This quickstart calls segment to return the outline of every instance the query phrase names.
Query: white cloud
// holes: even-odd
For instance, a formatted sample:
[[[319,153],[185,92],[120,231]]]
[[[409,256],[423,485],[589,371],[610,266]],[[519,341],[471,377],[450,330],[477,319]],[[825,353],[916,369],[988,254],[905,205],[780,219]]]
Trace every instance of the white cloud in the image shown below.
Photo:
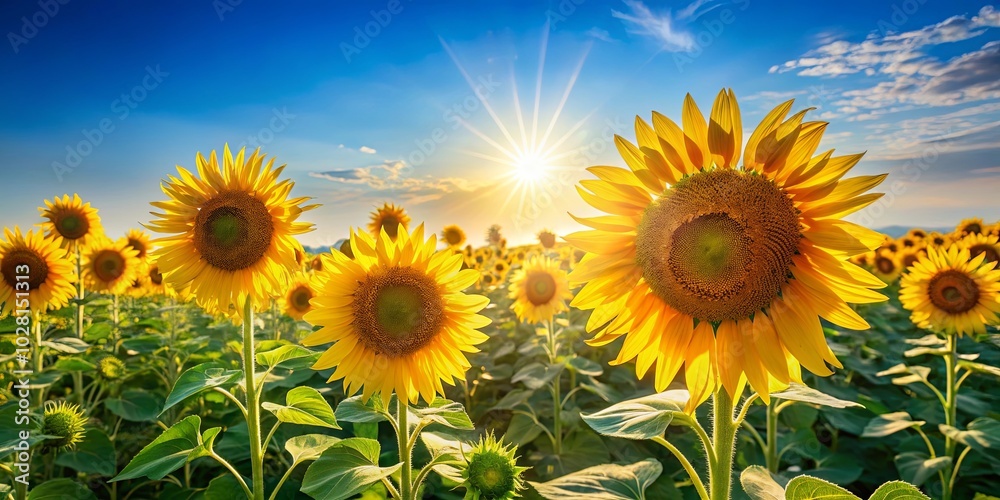
[[[438,199],[449,193],[474,191],[487,184],[461,178],[447,177],[443,178],[427,176],[423,177],[411,177],[412,168],[402,161],[386,161],[380,164],[350,169],[319,172],[310,172],[308,176],[343,184],[363,186],[375,191],[392,191],[402,200],[412,205]]]
[[[376,150],[372,148],[365,146],[361,146],[359,149],[360,152],[368,154],[375,154]]]
[[[612,10],[612,16],[621,20],[630,34],[650,37],[658,41],[664,50],[675,52],[692,50],[695,46],[694,34],[678,25],[677,21],[669,10],[659,14],[653,12],[642,2],[638,0],[623,0],[630,11],[626,13]],[[692,6],[696,8],[703,0],[698,0],[681,11],[682,13]]]
[[[586,32],[585,31],[585,35],[595,39],[600,40],[606,42],[615,42],[616,40],[612,37],[608,31],[597,27],[593,27]]]

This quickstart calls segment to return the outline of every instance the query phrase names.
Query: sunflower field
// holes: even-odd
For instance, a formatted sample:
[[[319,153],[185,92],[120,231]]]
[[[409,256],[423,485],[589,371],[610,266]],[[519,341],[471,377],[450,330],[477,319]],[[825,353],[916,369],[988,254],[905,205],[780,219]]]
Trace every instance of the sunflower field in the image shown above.
[[[163,171],[162,200],[151,200],[152,216],[126,234],[107,234],[101,226],[100,201],[67,194],[39,201],[39,217],[5,229],[0,245],[0,496],[15,499],[476,499],[994,499],[1000,490],[1000,268],[1000,221],[963,220],[948,234],[916,228],[893,238],[843,218],[876,202],[884,175],[851,176],[863,154],[817,153],[826,124],[781,103],[752,128],[744,126],[734,93],[723,89],[705,116],[689,95],[677,121],[659,113],[636,119],[633,137],[614,137],[622,166],[593,166],[576,191],[599,215],[575,218],[580,230],[563,235],[538,227],[536,244],[508,245],[502,226],[428,228],[391,199],[329,249],[305,248],[297,237],[323,228],[308,222],[314,202],[299,196],[269,151],[225,148],[195,157],[193,166]]]

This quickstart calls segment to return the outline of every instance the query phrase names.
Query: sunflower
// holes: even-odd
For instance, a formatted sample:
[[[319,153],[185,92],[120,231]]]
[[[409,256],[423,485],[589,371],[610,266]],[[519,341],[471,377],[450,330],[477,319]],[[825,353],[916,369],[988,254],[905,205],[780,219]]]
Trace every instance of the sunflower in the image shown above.
[[[147,278],[146,283],[148,294],[153,295],[174,296],[173,290],[165,283],[162,273],[160,272],[158,264],[154,262],[150,262],[146,267]]]
[[[918,246],[908,247],[901,250],[896,256],[897,261],[901,270],[905,270],[912,266],[920,257],[926,254],[925,246],[919,245]]]
[[[929,233],[924,241],[928,247],[942,247],[946,246],[951,243],[952,240],[950,236],[946,235],[936,232]]]
[[[501,226],[497,224],[493,224],[489,226],[486,232],[486,240],[488,244],[493,245],[499,245],[501,240],[503,239]]]
[[[916,240],[923,240],[927,238],[928,233],[922,229],[918,228],[912,228],[907,232],[907,236]]]
[[[539,323],[550,321],[555,315],[568,309],[565,301],[573,298],[570,288],[566,272],[560,269],[559,261],[543,256],[533,256],[526,261],[523,266],[512,273],[509,289],[509,297],[514,300],[512,307],[520,320],[530,323]]]
[[[411,235],[404,228],[394,241],[384,229],[377,239],[359,231],[352,232],[351,243],[356,259],[352,260],[335,251],[325,255],[323,277],[311,302],[313,309],[304,316],[307,322],[322,327],[303,340],[303,345],[312,346],[334,342],[312,367],[317,370],[336,368],[329,381],[342,379],[349,395],[362,390],[364,399],[380,393],[386,401],[392,392],[414,404],[422,397],[427,403],[443,392],[442,381],[453,386],[455,378],[463,378],[470,364],[464,353],[478,351],[477,346],[489,337],[476,330],[490,324],[490,319],[478,314],[490,301],[486,297],[461,293],[479,278],[476,270],[461,270],[462,256],[446,250],[435,252],[436,239],[433,234],[425,243],[422,223]]]
[[[550,249],[554,247],[556,243],[556,234],[549,230],[545,229],[538,233],[537,237],[542,247],[546,249]]]
[[[301,320],[304,314],[311,310],[310,301],[315,294],[313,285],[308,275],[301,273],[295,276],[283,298],[282,303],[282,309],[286,315],[296,320]]]
[[[897,240],[900,245],[900,249],[904,249],[916,247],[918,243],[916,239],[912,237],[907,235],[908,236],[904,236]]]
[[[397,236],[398,228],[401,224],[403,231],[408,230],[409,224],[411,220],[403,208],[390,203],[384,203],[382,207],[371,213],[371,221],[368,226],[372,234],[377,238],[383,228],[391,239],[395,239]]]
[[[146,232],[136,229],[130,229],[126,235],[128,241],[128,245],[138,252],[137,257],[140,259],[145,259],[150,248],[150,237]]]
[[[466,234],[458,225],[449,225],[444,227],[441,234],[442,240],[449,246],[447,247],[458,249],[466,240]]]
[[[483,272],[479,280],[481,287],[486,288],[491,288],[497,284],[500,280],[498,278],[494,273],[490,272]]]
[[[985,263],[994,263],[1000,261],[1000,242],[997,237],[983,233],[981,234],[968,234],[958,243],[970,251],[970,258],[974,258],[985,253]]]
[[[97,209],[91,207],[89,202],[84,204],[81,198],[75,193],[71,199],[67,193],[62,198],[56,197],[52,201],[44,200],[45,207],[38,207],[41,214],[47,221],[40,224],[48,236],[55,237],[63,247],[68,249],[73,246],[85,246],[94,238],[102,235],[103,231]]]
[[[23,235],[16,225],[13,231],[8,228],[4,228],[5,238],[0,244],[0,317],[5,317],[15,310],[17,296],[26,292],[30,308],[41,312],[65,306],[75,294],[73,266],[65,250],[61,248],[57,239],[44,236],[41,231],[29,231]]]
[[[506,277],[507,274],[510,269],[510,264],[506,260],[501,258],[494,261],[491,267],[492,272],[494,273],[502,279]]]
[[[616,145],[631,170],[602,166],[587,169],[599,179],[582,181],[578,190],[585,201],[610,215],[575,219],[592,229],[564,237],[569,243],[588,253],[570,274],[570,285],[585,284],[571,304],[582,309],[594,309],[587,328],[597,334],[589,343],[602,346],[625,334],[625,341],[614,365],[636,359],[636,373],[641,377],[655,364],[655,389],[664,391],[683,365],[691,397],[688,412],[707,399],[720,382],[732,398],[742,390],[744,377],[766,402],[771,381],[787,385],[799,363],[818,375],[832,374],[827,364],[842,367],[824,338],[820,317],[847,328],[866,329],[870,326],[846,304],[885,301],[875,290],[885,285],[847,258],[877,248],[885,236],[839,218],[873,203],[881,194],[862,194],[884,181],[885,175],[842,178],[863,155],[832,157],[832,151],[813,156],[827,124],[802,121],[806,110],[784,119],[793,104],[789,101],[772,110],[749,137],[741,166],[742,127],[734,93],[722,90],[715,101],[708,124],[689,94],[683,105],[683,129],[663,115],[654,113],[652,127],[640,118],[635,121],[638,146],[616,136]]]
[[[871,267],[875,257],[875,251],[870,251],[868,252],[859,254],[854,256],[849,259],[849,262],[864,268],[869,268]]]
[[[517,466],[516,445],[506,445],[499,441],[490,433],[480,439],[464,457],[465,461],[462,468],[463,486],[468,490],[463,500],[510,500],[521,497],[519,493],[525,486],[521,476],[528,468]]]
[[[105,236],[94,241],[82,250],[82,276],[88,289],[114,295],[122,294],[130,287],[140,272],[141,262],[137,257],[137,251],[130,247],[126,238],[121,238],[116,241],[112,241]]]
[[[895,254],[885,249],[882,249],[875,252],[870,265],[874,275],[887,284],[893,283],[899,276],[902,270],[899,260]]]
[[[956,243],[945,249],[930,249],[927,256],[920,259],[901,280],[900,299],[904,307],[912,312],[911,319],[917,326],[951,334],[985,333],[985,324],[996,324],[1000,310],[1000,270],[994,269],[995,263],[986,262],[984,253],[970,259],[970,250]]]
[[[125,288],[124,294],[137,298],[143,297],[150,294],[150,287],[149,264],[147,260],[140,260],[139,263],[138,269],[129,287]]]
[[[979,234],[984,232],[985,226],[983,219],[979,218],[968,218],[963,220],[956,226],[955,233],[960,237],[966,234]]]
[[[178,165],[179,177],[170,176],[161,186],[170,199],[152,204],[163,211],[149,226],[153,231],[170,235],[153,241],[161,247],[154,251],[160,271],[171,286],[178,290],[189,288],[201,306],[211,311],[225,311],[233,304],[241,304],[249,298],[257,308],[267,306],[270,298],[280,295],[287,285],[290,273],[296,269],[295,250],[303,250],[295,236],[312,230],[312,224],[296,221],[302,212],[317,206],[299,206],[309,198],[288,198],[294,183],[288,180],[277,181],[285,166],[274,168],[274,158],[264,163],[265,156],[256,150],[246,158],[242,148],[234,159],[227,145],[224,149],[222,171],[214,150],[208,159],[199,153],[196,157],[198,177]],[[241,315],[244,308],[237,307]]]

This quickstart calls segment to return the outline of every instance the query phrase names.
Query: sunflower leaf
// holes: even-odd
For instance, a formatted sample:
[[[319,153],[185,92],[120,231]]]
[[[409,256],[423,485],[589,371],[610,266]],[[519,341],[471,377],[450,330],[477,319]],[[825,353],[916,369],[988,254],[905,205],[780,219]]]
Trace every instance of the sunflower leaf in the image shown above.
[[[305,434],[288,439],[285,443],[285,450],[290,453],[295,464],[317,459],[328,449],[342,440],[335,437],[322,434]]]
[[[225,369],[223,363],[213,362],[208,362],[189,368],[176,381],[164,404],[161,414],[187,398],[204,390],[236,382],[243,375],[240,370]]]
[[[373,395],[367,403],[363,402],[362,396],[354,396],[341,401],[337,407],[335,412],[335,416],[339,421],[343,421],[355,423],[375,423],[388,420],[386,408],[379,395]]]
[[[802,402],[837,408],[860,407],[864,407],[860,403],[853,402],[839,399],[799,383],[791,383],[786,390],[776,393],[772,393],[770,397],[792,401]]]
[[[995,376],[996,377],[1000,377],[1000,368],[980,363],[970,361],[962,360],[958,362],[959,366],[978,373],[983,373]]]
[[[587,468],[543,483],[529,482],[542,497],[551,500],[566,500],[582,498],[590,496],[607,500],[623,500],[646,499],[645,490],[662,474],[662,466],[657,460],[649,459],[629,465],[605,464]]]
[[[427,419],[434,423],[446,426],[451,428],[465,430],[471,430],[475,428],[469,416],[466,412],[464,406],[460,403],[437,397],[427,408],[410,408],[411,412],[416,415],[419,419]]]
[[[739,480],[746,494],[753,500],[784,500],[785,496],[785,491],[766,468],[759,466],[750,466],[741,473]]]
[[[662,436],[676,414],[682,412],[689,396],[686,390],[672,390],[653,395],[617,403],[605,409],[589,415],[582,415],[583,420],[596,431],[603,435],[628,439],[641,440]]]
[[[926,423],[925,421],[913,421],[910,415],[906,412],[895,412],[881,415],[874,418],[865,426],[861,437],[884,437],[905,429],[913,427],[920,427]]]
[[[143,477],[158,480],[187,463],[192,452],[199,448],[202,443],[200,428],[201,418],[195,414],[178,422],[166,430],[152,442],[139,451],[119,474],[110,480],[112,482]]]
[[[930,458],[926,453],[918,452],[905,452],[895,456],[894,461],[898,472],[901,478],[907,482],[916,486],[920,486],[929,478],[940,470],[947,468],[952,462],[951,457],[944,457]]]
[[[803,475],[792,479],[787,485],[785,492],[785,498],[788,500],[811,500],[821,498],[825,500],[856,500],[860,498],[841,487],[827,481],[817,478]]]
[[[914,486],[902,481],[890,481],[880,486],[872,495],[868,500],[930,500],[930,498]]]
[[[387,467],[379,467],[378,462],[380,447],[378,441],[364,438],[348,438],[335,444],[322,453],[320,457],[308,467],[302,482],[301,491],[318,500],[338,500],[350,498],[359,493],[371,485],[391,475],[402,467],[402,463]]]
[[[340,429],[333,409],[325,399],[316,389],[306,386],[300,386],[289,391],[286,395],[286,405],[280,405],[273,403],[265,402],[261,405],[264,409],[273,413],[281,422],[297,424],[318,426],[336,429]]]
[[[946,436],[956,441],[972,448],[982,453],[986,453],[1000,449],[1000,422],[991,418],[986,417],[982,417],[974,420],[969,424],[967,430],[962,431],[954,427],[943,424],[939,424],[939,430]]]
[[[284,362],[291,360],[305,358],[315,355],[316,353],[302,346],[291,344],[287,344],[265,352],[258,353],[256,356],[257,363],[265,367],[270,367],[277,366]]]
[[[32,488],[27,497],[30,500],[89,500],[97,498],[95,494],[87,487],[67,478],[60,478],[58,479],[50,479],[39,485]]]

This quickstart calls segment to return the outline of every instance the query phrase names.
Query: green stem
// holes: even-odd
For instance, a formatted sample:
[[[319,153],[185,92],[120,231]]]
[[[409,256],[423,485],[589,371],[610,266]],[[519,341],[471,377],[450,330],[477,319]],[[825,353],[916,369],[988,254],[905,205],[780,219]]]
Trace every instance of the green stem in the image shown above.
[[[76,334],[79,339],[83,339],[84,310],[84,306],[82,302],[85,294],[82,275],[82,252],[79,244],[74,244],[76,253],[77,300],[79,301],[76,310]],[[77,371],[73,373],[74,389],[74,393],[78,403],[84,404],[82,391],[83,383],[83,376],[81,372]]]
[[[694,486],[700,498],[704,500],[708,500],[709,496],[700,477],[698,476],[697,472],[681,451],[664,438],[660,436],[656,436],[652,440],[662,445],[676,457],[690,477],[691,484]]]
[[[41,314],[36,312],[33,316],[33,322],[32,326],[34,339],[32,353],[34,370],[36,375],[40,375],[44,367],[43,365],[44,361],[42,353],[42,337]],[[34,391],[34,395],[36,400],[36,406],[41,406],[44,399],[43,390],[39,388]]]
[[[400,486],[399,491],[401,500],[414,500],[415,498],[412,488],[412,455],[409,446],[409,429],[407,420],[408,414],[408,403],[404,401],[403,396],[397,395],[397,425],[398,429],[397,434],[398,447],[400,458],[403,464],[400,473]]]
[[[955,427],[957,418],[957,385],[956,381],[957,375],[956,361],[957,357],[957,334],[946,335],[948,352],[944,356],[946,375],[945,420],[947,426]],[[945,451],[944,456],[949,457],[953,460],[952,464],[946,470],[944,476],[950,479],[955,471],[955,466],[954,462],[957,442],[945,435]],[[953,481],[942,481],[943,491],[942,500],[951,500],[953,493]]]
[[[551,390],[553,401],[553,411],[554,415],[553,436],[554,434],[553,448],[554,454],[558,456],[562,454],[562,424],[561,415],[562,411],[561,384],[561,372],[558,372],[552,381],[552,386]],[[558,362],[557,343],[554,327],[554,321],[550,319],[547,326],[549,350],[550,366]]]
[[[780,466],[777,445],[778,438],[777,429],[778,412],[776,411],[777,401],[772,398],[767,406],[766,419],[766,443],[765,458],[768,471],[773,473],[777,473]]]
[[[710,469],[710,492],[712,500],[730,500],[732,472],[736,433],[738,428],[733,418],[734,405],[725,388],[721,387],[714,394],[713,419],[713,446],[715,453],[715,459]]]
[[[112,300],[112,320],[113,324],[112,335],[110,344],[112,353],[117,352],[117,343],[120,336],[119,327],[120,329],[119,306],[119,294],[114,294]]]
[[[246,388],[246,397],[247,419],[250,442],[252,473],[253,500],[264,500],[263,450],[261,444],[260,417],[260,409],[258,389],[256,385],[255,368],[255,355],[252,300],[247,296],[244,306],[243,331],[243,352],[244,376]]]
[[[256,486],[252,492],[238,471],[227,461],[213,451],[211,451],[211,457],[217,461],[232,473],[238,481],[248,498],[252,498],[252,495],[256,494]],[[261,489],[261,495],[263,495],[262,487]],[[255,479],[254,484],[258,483]]]

